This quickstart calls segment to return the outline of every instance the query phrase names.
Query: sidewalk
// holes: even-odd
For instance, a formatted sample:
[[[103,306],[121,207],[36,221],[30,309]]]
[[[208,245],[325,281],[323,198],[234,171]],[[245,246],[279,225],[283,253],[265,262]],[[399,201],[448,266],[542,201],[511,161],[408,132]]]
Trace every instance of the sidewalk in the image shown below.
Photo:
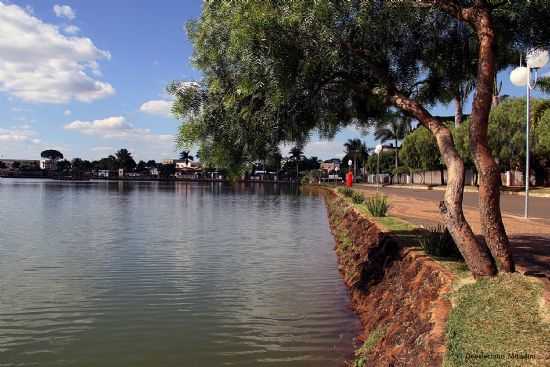
[[[503,213],[503,220],[512,245],[514,257],[519,271],[526,274],[541,277],[546,277],[547,283],[550,279],[550,225],[546,220],[532,219],[526,219],[513,215]],[[400,190],[397,194],[395,188],[389,193],[384,191],[388,185],[380,190],[390,198],[390,208],[389,215],[397,217],[419,226],[429,227],[442,223],[438,207],[439,200],[430,200],[423,197],[415,197],[415,192],[411,190]],[[481,227],[478,209],[470,206],[464,206],[464,212],[467,219],[476,234],[480,234]],[[364,185],[354,185],[354,189],[361,190],[367,196],[376,195],[376,186]]]
[[[431,190],[444,191],[446,190],[446,185],[434,185],[412,184],[396,184],[392,185],[385,185],[382,187],[401,189]],[[535,197],[550,198],[550,188],[531,188],[529,192],[529,197]],[[501,193],[507,195],[525,196],[524,187],[514,187],[512,188],[506,187],[501,188]],[[465,192],[474,193],[478,193],[478,188],[475,186],[466,186],[464,190]],[[376,188],[378,186],[375,184],[357,183],[357,185]]]

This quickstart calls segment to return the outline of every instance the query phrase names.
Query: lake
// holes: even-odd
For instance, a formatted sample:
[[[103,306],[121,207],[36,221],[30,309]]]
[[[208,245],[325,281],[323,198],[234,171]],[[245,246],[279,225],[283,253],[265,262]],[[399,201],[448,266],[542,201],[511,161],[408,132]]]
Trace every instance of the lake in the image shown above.
[[[300,193],[285,186],[252,184],[236,186],[175,182],[76,182],[12,179],[0,179],[0,366],[286,366],[342,366],[345,359],[351,357],[354,336],[359,332],[359,323],[351,310],[347,291],[339,274],[324,202],[318,195]]]

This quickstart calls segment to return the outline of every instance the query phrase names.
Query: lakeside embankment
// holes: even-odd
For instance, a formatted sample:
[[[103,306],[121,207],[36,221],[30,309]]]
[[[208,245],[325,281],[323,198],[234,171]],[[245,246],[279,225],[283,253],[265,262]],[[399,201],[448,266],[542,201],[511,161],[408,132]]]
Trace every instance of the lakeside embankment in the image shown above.
[[[519,274],[503,275],[490,279],[474,280],[462,262],[430,257],[417,244],[423,230],[397,218],[376,218],[369,215],[363,205],[353,204],[350,200],[329,188],[325,197],[332,231],[336,240],[336,250],[342,276],[350,291],[353,308],[362,321],[363,332],[359,339],[363,343],[356,351],[356,357],[351,366],[462,366],[547,366],[550,362],[550,330],[548,306],[543,299],[543,288],[539,280]]]

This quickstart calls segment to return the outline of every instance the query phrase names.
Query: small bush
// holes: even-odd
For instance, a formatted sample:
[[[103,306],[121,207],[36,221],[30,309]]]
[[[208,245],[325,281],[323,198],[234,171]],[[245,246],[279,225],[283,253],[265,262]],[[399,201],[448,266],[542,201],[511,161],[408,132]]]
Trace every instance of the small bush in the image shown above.
[[[353,192],[352,197],[351,195],[352,202],[356,204],[360,204],[364,203],[365,199],[365,197],[359,192]]]
[[[427,229],[428,230],[421,237],[419,242],[421,247],[427,254],[438,257],[455,259],[459,260],[463,260],[462,256],[447,228],[441,224]]]
[[[375,217],[385,217],[389,208],[389,202],[386,196],[377,194],[376,196],[368,198],[365,203],[368,210],[371,215]]]
[[[350,197],[352,196],[354,192],[351,188],[345,187],[344,188],[340,188],[339,187],[338,192],[346,197]]]

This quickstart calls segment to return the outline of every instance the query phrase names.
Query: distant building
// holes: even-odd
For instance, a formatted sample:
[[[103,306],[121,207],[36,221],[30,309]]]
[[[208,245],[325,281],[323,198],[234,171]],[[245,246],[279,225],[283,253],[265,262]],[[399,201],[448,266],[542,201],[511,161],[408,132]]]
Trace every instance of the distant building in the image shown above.
[[[56,162],[50,159],[41,159],[40,162],[40,169],[43,170],[55,170],[56,166]]]
[[[109,170],[98,170],[97,172],[97,176],[100,177],[105,178],[109,178],[111,174],[111,171]]]
[[[334,159],[326,160],[320,164],[320,168],[322,171],[329,172],[333,172],[337,170],[340,170],[341,160],[336,158],[332,158]]]
[[[183,160],[177,159],[179,160],[172,160],[175,165],[175,176],[178,178],[185,178],[192,179],[197,178],[202,171],[202,166],[200,162],[196,162],[189,160]]]
[[[151,167],[150,169],[149,167],[149,172],[150,176],[157,177],[160,175],[159,169],[156,167]]]

